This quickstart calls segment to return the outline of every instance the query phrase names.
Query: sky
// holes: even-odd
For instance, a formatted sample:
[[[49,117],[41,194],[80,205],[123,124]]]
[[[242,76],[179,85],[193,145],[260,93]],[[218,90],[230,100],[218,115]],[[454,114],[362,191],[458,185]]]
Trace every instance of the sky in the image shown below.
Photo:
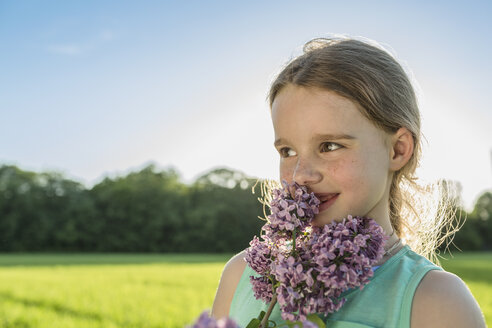
[[[424,182],[443,178],[460,182],[464,207],[470,209],[480,194],[492,188],[492,109],[490,105],[492,44],[490,40],[492,5],[491,1],[378,1],[260,1],[0,1],[0,164],[16,165],[25,170],[59,172],[90,187],[107,176],[112,177],[138,170],[151,162],[162,168],[175,167],[186,183],[216,167],[228,167],[255,177],[278,179],[279,158],[273,146],[274,138],[266,95],[271,82],[287,61],[302,53],[302,45],[313,38],[339,34],[375,40],[395,56],[411,77],[418,93],[425,139],[421,167],[416,171]]]

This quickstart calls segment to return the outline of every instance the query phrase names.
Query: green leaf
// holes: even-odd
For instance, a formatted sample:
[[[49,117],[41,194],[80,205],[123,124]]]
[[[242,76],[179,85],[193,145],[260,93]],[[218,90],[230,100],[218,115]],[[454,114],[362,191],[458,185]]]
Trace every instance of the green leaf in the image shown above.
[[[246,327],[247,328],[258,328],[261,322],[258,318],[253,318],[248,324]]]
[[[258,321],[259,319],[261,321],[265,315],[267,313],[265,311],[261,311],[258,317]]]
[[[320,317],[315,314],[311,314],[307,316],[307,320],[308,320],[314,323],[319,327],[317,328],[326,328],[326,326],[324,322],[322,321]]]
[[[300,326],[301,327],[302,327],[302,323],[299,321],[291,322],[293,321],[286,321],[285,324],[290,328],[294,327],[296,325]]]

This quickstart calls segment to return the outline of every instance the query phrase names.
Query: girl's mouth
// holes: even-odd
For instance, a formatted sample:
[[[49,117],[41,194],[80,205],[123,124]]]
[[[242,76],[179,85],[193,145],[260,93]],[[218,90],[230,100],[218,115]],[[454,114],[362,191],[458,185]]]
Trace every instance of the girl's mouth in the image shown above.
[[[334,193],[336,194],[322,194],[316,195],[320,201],[321,202],[318,209],[319,209],[319,212],[321,212],[327,209],[335,202],[338,197],[339,193]]]

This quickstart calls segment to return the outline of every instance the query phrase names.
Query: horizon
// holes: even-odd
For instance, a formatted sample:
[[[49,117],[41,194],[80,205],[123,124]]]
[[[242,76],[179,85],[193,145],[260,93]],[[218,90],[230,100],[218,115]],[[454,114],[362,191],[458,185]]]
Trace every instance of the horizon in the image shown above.
[[[194,176],[188,179],[186,179],[177,167],[170,165],[163,166],[154,161],[150,160],[138,166],[129,168],[123,171],[113,172],[106,172],[89,183],[81,179],[71,177],[65,172],[58,170],[37,171],[25,169],[14,164],[0,163],[0,167],[3,165],[15,165],[21,170],[39,173],[60,173],[65,178],[80,183],[87,189],[91,189],[96,185],[102,182],[107,178],[114,180],[121,177],[125,177],[129,174],[139,172],[143,169],[151,165],[159,172],[161,171],[174,170],[178,175],[180,182],[186,185],[191,185],[202,176],[218,169],[225,169],[244,174],[246,177],[259,180],[264,179],[247,173],[239,169],[226,166],[215,166],[200,172]],[[492,189],[490,188],[483,190],[476,195],[471,205],[467,207],[462,195],[461,190],[462,186],[460,182],[456,180],[446,180],[452,183],[457,183],[456,187],[458,188],[457,192],[459,193],[459,197],[462,202],[461,206],[468,212],[471,212],[478,199],[486,193],[492,193]],[[417,182],[424,183],[430,183],[430,181],[417,180]]]

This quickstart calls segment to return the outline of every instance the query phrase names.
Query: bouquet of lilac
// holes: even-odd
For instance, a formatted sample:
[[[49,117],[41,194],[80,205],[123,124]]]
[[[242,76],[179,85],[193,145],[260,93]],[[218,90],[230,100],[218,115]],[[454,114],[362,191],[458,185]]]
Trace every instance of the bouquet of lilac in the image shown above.
[[[308,193],[306,188],[295,183],[290,185],[283,181],[283,189],[274,190],[273,199],[270,204],[271,214],[262,229],[261,239],[255,236],[246,252],[246,260],[249,266],[261,276],[250,276],[255,297],[271,304],[259,327],[265,327],[269,316],[276,302],[279,304],[282,319],[292,322],[297,320],[304,321],[309,320],[308,316],[317,313],[327,315],[338,310],[343,306],[345,299],[340,297],[343,291],[354,288],[363,288],[373,274],[372,266],[380,260],[384,253],[384,244],[388,238],[381,227],[372,219],[365,217],[355,217],[349,216],[340,222],[333,222],[323,227],[312,226],[311,222],[318,211],[319,201],[313,193]]]
[[[319,201],[313,193],[308,193],[306,187],[294,183],[290,185],[283,180],[283,188],[273,190],[273,198],[270,204],[271,214],[262,228],[260,238],[255,236],[246,252],[245,259],[248,264],[259,276],[250,276],[253,291],[256,298],[262,300],[269,305],[267,312],[262,311],[257,318],[252,319],[247,328],[266,328],[270,323],[277,326],[269,317],[276,303],[279,304],[282,318],[290,328],[321,328],[326,326],[316,314],[327,315],[340,309],[346,301],[341,295],[343,291],[354,288],[363,289],[373,274],[372,266],[380,260],[384,253],[384,244],[388,238],[381,227],[371,218],[349,216],[340,222],[333,222],[323,227],[312,226],[311,223],[318,211]],[[236,323],[227,317],[215,322],[205,311],[192,328],[237,328]]]

